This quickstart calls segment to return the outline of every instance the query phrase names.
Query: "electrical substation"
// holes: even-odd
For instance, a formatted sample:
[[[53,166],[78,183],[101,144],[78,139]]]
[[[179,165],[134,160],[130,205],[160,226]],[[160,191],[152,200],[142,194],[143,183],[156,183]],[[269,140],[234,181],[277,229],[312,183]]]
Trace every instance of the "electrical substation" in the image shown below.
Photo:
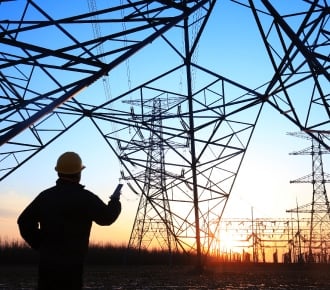
[[[66,134],[83,121],[89,121],[121,167],[118,175],[129,190],[138,195],[140,199],[127,248],[147,249],[155,246],[165,250],[191,253],[197,256],[197,264],[202,264],[204,258],[212,255],[220,260],[285,263],[330,263],[330,211],[326,188],[330,175],[324,172],[323,157],[330,150],[330,60],[330,9],[328,1],[310,1],[296,0],[286,6],[281,1],[251,0],[218,1],[214,0],[136,1],[114,0],[105,1],[87,0],[75,4],[67,3],[65,9],[57,9],[58,1],[0,1],[0,117],[0,182],[17,170],[24,170],[25,163]],[[303,138],[311,144],[310,148],[287,154],[310,156],[312,166],[305,170],[311,174],[290,182],[307,184],[311,188],[310,203],[283,209],[285,217],[261,218],[224,219],[223,215],[245,155],[264,106],[270,107],[298,128],[291,138]],[[233,250],[225,245],[226,234],[238,243]],[[243,74],[246,62],[248,72]],[[241,63],[233,67],[234,60]],[[247,74],[254,74],[250,81]]]

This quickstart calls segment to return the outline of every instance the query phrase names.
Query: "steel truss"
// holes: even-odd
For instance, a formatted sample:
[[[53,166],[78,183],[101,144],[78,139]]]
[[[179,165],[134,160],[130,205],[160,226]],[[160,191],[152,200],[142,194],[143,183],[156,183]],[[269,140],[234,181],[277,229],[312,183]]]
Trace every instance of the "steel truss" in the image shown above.
[[[307,261],[314,262],[315,258],[314,247],[322,247],[324,251],[328,252],[328,247],[330,235],[330,209],[329,202],[326,190],[326,183],[330,183],[330,178],[329,174],[325,173],[323,167],[323,160],[322,155],[330,153],[329,151],[322,148],[321,144],[316,142],[314,139],[301,133],[288,133],[291,135],[306,139],[311,141],[312,145],[308,148],[296,152],[290,153],[293,155],[312,155],[312,173],[292,181],[290,183],[308,183],[312,184],[312,195],[311,202],[286,211],[289,212],[295,212],[297,216],[302,215],[306,216],[309,215],[309,219],[308,250]]]
[[[212,17],[219,17],[217,8],[221,3],[214,0],[186,1],[88,1],[88,6],[67,4],[66,9],[56,9],[57,1],[0,1],[0,96],[1,100],[0,117],[0,171],[2,180],[81,121],[89,118],[123,166],[122,178],[128,182],[132,190],[146,198],[146,179],[141,177],[141,172],[148,172],[155,177],[160,175],[159,169],[148,157],[160,161],[150,154],[152,139],[157,138],[162,145],[163,179],[160,183],[166,190],[168,206],[158,200],[159,190],[158,186],[148,187],[148,202],[182,250],[196,252],[200,262],[201,253],[207,254],[215,241],[214,237],[263,105],[267,102],[303,131],[329,149],[330,140],[325,133],[329,131],[329,9],[327,1],[296,1],[298,5],[291,11],[276,2],[266,1],[226,1],[235,9],[249,13],[255,20],[255,29],[261,38],[265,53],[269,61],[269,76],[257,86],[250,87],[241,79],[234,79],[221,72],[221,66],[209,68],[205,58],[197,56],[203,45],[203,38],[209,34],[208,25]],[[126,79],[127,89],[116,90],[115,94],[109,92],[108,86]],[[143,72],[136,84],[132,87],[130,71],[143,68]],[[150,104],[164,99],[156,116],[150,108]],[[161,61],[167,54],[173,62]],[[146,61],[145,57],[153,53],[157,56]],[[163,217],[165,213],[171,215],[170,219]],[[85,33],[93,27],[93,34]],[[103,85],[105,93],[99,92]],[[106,94],[107,98],[99,97]]]

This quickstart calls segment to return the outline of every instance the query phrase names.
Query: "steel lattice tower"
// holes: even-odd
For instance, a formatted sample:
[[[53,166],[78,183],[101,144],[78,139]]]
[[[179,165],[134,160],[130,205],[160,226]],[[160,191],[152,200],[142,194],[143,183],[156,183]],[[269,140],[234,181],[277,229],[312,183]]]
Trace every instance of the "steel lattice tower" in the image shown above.
[[[174,248],[176,251],[176,244],[170,206],[166,181],[165,162],[165,155],[167,150],[162,140],[162,119],[163,107],[166,106],[169,100],[157,98],[152,100],[150,106],[151,130],[150,135],[145,137],[138,133],[139,139],[130,141],[129,148],[121,148],[123,154],[137,150],[142,146],[146,146],[147,150],[146,168],[140,172],[136,172],[132,178],[123,174],[123,179],[126,180],[129,186],[132,179],[139,180],[144,186],[132,230],[128,246],[129,248],[138,249],[147,249],[151,247],[159,247],[164,250],[169,250],[170,254]],[[130,104],[141,105],[139,101],[131,101]],[[140,130],[137,126],[136,131]]]
[[[272,1],[219,1],[213,0],[181,1],[87,1],[87,5],[66,3],[65,9],[58,9],[58,1],[0,1],[0,125],[0,171],[2,180],[83,120],[90,120],[123,168],[123,178],[129,179],[132,190],[147,198],[145,180],[137,178],[137,171],[157,172],[147,160],[150,155],[150,143],[139,142],[146,136],[158,137],[167,149],[163,162],[164,178],[171,218],[164,220],[167,229],[171,229],[174,238],[182,250],[196,252],[200,265],[202,254],[207,254],[215,241],[214,237],[263,105],[267,103],[307,134],[328,149],[330,141],[328,137],[330,119],[329,98],[329,6],[327,1],[295,1],[291,8]],[[214,36],[214,29],[209,29],[209,22],[226,14],[226,10],[221,11],[221,5],[226,5],[254,21],[254,30],[259,39],[254,45],[262,48],[266,73],[260,72],[255,84],[246,84],[244,77],[234,77],[215,62],[224,53],[220,48],[213,60],[209,43],[204,38],[225,40],[226,34],[217,26],[220,32]],[[149,104],[160,98],[172,100],[169,105],[159,107],[161,130],[157,126]],[[128,89],[118,88],[111,93],[108,86],[126,78]],[[129,101],[139,99],[140,106],[133,110]],[[142,69],[134,83],[129,73]],[[163,203],[153,203],[155,212],[164,212],[156,209]],[[243,37],[245,23],[241,23],[242,29],[238,38]],[[166,55],[171,62],[161,60]],[[93,27],[93,34],[85,33]],[[229,55],[236,59],[241,54]]]
[[[324,149],[321,144],[316,142],[316,141],[305,134],[297,133],[293,133],[289,134],[292,135],[310,140],[312,143],[311,147],[290,154],[295,155],[312,155],[312,173],[292,181],[289,183],[308,183],[312,184],[312,198],[310,203],[302,205],[294,209],[288,210],[286,212],[294,212],[304,214],[309,214],[309,227],[308,240],[309,244],[308,249],[308,258],[309,262],[313,262],[313,255],[314,249],[319,249],[323,247],[327,248],[327,245],[323,245],[324,242],[328,241],[330,234],[329,230],[330,228],[330,208],[325,184],[330,182],[330,176],[324,172],[322,155],[330,153],[329,151]]]

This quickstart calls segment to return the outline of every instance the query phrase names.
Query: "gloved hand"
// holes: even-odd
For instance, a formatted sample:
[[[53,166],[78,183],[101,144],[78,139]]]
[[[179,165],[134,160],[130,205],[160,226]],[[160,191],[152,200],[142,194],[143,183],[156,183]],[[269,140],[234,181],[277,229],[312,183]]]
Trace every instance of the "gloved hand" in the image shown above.
[[[113,199],[118,199],[119,201],[121,193],[121,189],[123,185],[124,184],[118,184],[118,185],[113,193],[110,197],[111,201]]]

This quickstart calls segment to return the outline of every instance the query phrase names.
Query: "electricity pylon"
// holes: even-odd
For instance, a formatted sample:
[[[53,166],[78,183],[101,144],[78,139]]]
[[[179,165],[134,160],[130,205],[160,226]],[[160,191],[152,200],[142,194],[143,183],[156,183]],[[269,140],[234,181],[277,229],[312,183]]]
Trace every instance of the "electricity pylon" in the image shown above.
[[[125,178],[129,176],[132,190],[145,196],[145,181],[137,178],[136,172],[147,172],[153,163],[147,162],[150,151],[142,136],[157,136],[168,150],[164,158],[166,189],[173,227],[173,236],[183,250],[196,252],[200,264],[202,254],[208,253],[233,186],[263,105],[267,103],[307,134],[328,148],[330,141],[326,134],[330,123],[329,116],[329,6],[327,1],[299,1],[289,7],[268,1],[223,1],[209,0],[187,1],[87,1],[60,9],[57,1],[0,1],[0,119],[0,181],[5,178],[83,120],[90,120],[122,166]],[[244,56],[231,50],[226,54],[224,44],[231,44],[234,40],[227,37],[237,34],[228,33],[232,25],[211,25],[214,20],[222,20],[221,5],[225,5],[224,16],[230,9],[244,20],[234,24],[241,27],[236,39],[242,39],[241,47],[246,53],[244,37],[247,33],[259,40],[253,43],[253,52],[259,49],[258,55]],[[161,108],[161,133],[153,130],[155,122],[149,108],[151,102],[165,96],[175,102]],[[249,75],[254,74],[253,81],[244,74],[233,75],[229,72],[234,66],[239,72],[246,62],[253,59],[257,62],[262,59],[262,66],[249,65]],[[130,100],[140,99],[140,106],[132,110]],[[224,66],[228,58],[238,61],[239,65]],[[247,30],[245,21],[254,26]],[[131,72],[138,72],[134,79]],[[130,150],[134,144],[138,149]],[[214,46],[217,53],[211,53]]]
[[[298,206],[286,212],[294,212],[298,213],[309,214],[309,234],[308,261],[311,262],[314,260],[313,255],[313,249],[319,250],[323,245],[323,240],[328,240],[330,236],[330,209],[329,202],[326,190],[326,183],[330,181],[330,175],[324,172],[322,154],[330,154],[330,151],[323,148],[320,143],[318,143],[313,139],[305,134],[299,133],[289,133],[287,134],[310,140],[312,143],[311,147],[296,152],[290,153],[293,155],[312,155],[312,173],[292,181],[289,183],[308,183],[312,184],[312,198],[310,203]]]
[[[147,150],[147,157],[145,167],[142,171],[134,173],[133,177],[123,175],[122,178],[127,181],[128,186],[131,179],[139,180],[143,187],[143,194],[141,195],[128,246],[129,249],[147,249],[151,247],[166,250],[171,254],[173,250],[177,250],[171,211],[168,194],[167,183],[168,175],[165,166],[165,155],[167,151],[167,145],[163,143],[162,113],[163,113],[162,107],[167,105],[169,100],[165,99],[157,98],[151,101],[149,114],[152,119],[150,123],[151,125],[149,136],[144,137],[141,133],[137,134],[141,139],[131,141],[125,149],[120,146],[123,154],[134,151]],[[139,101],[131,101],[130,104],[135,105],[141,105]],[[139,130],[138,126],[135,130]],[[177,146],[173,143],[172,146]]]

